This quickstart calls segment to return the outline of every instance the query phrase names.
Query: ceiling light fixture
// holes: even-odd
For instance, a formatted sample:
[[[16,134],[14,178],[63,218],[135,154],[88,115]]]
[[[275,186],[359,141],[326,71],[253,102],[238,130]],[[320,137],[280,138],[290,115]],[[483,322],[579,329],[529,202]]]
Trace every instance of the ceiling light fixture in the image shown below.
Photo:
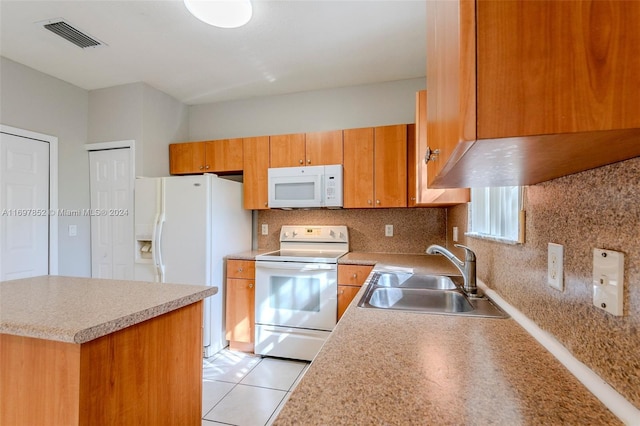
[[[248,23],[252,16],[252,5],[250,0],[184,0],[184,4],[191,14],[207,24],[223,28],[235,28],[240,27]]]

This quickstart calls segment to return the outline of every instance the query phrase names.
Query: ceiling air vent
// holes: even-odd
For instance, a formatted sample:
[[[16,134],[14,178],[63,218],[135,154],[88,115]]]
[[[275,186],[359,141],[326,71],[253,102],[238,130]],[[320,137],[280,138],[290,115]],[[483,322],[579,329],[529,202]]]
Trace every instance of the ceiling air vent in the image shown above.
[[[39,22],[44,28],[54,33],[81,48],[93,48],[107,45],[94,37],[82,32],[68,23],[61,19],[56,19],[54,20],[50,20]]]

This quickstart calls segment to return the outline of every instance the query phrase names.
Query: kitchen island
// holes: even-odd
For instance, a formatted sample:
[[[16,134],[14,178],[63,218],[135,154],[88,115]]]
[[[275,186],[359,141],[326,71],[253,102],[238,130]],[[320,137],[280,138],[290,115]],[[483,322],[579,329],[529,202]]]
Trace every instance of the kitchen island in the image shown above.
[[[365,283],[276,419],[275,425],[324,424],[382,425],[431,424],[485,425],[562,424],[622,424],[619,420],[557,360],[513,319],[476,318],[360,308],[356,306],[366,288]],[[441,256],[350,253],[338,260],[340,264],[375,264],[377,268],[402,268],[421,273],[443,273],[448,267],[441,263]]]
[[[0,424],[62,424],[66,425],[121,424],[201,424],[202,352],[202,299],[217,293],[216,287],[53,276],[40,277],[0,282]]]

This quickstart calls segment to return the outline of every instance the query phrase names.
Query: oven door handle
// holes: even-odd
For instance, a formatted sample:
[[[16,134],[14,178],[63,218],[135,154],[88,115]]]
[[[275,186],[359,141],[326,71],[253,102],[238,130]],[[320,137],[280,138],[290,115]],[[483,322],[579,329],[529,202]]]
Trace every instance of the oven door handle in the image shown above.
[[[302,271],[309,270],[307,271],[320,270],[337,270],[337,264],[314,263],[296,262],[288,262],[266,261],[256,261],[256,269],[274,269],[297,270]]]

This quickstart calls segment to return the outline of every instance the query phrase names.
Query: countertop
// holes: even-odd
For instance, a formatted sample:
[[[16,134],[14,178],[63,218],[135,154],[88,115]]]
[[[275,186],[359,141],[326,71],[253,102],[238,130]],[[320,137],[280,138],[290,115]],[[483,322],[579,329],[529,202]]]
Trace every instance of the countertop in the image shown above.
[[[540,344],[512,319],[474,318],[358,308],[356,304],[364,292],[363,286],[276,419],[275,425],[320,424],[381,425],[429,424],[504,425],[539,424],[622,424],[615,416]],[[430,255],[393,255],[374,253],[348,253],[339,263],[376,264],[376,269],[384,267],[405,267],[420,271],[439,270],[442,266]]]
[[[133,281],[54,276],[42,276],[31,278],[0,282],[0,333],[72,343],[83,343],[191,304],[217,293],[217,287],[174,284],[165,284]]]
[[[250,250],[226,256],[226,260],[255,260],[256,255],[259,255],[275,251],[278,249],[274,250],[259,249],[257,250]]]

